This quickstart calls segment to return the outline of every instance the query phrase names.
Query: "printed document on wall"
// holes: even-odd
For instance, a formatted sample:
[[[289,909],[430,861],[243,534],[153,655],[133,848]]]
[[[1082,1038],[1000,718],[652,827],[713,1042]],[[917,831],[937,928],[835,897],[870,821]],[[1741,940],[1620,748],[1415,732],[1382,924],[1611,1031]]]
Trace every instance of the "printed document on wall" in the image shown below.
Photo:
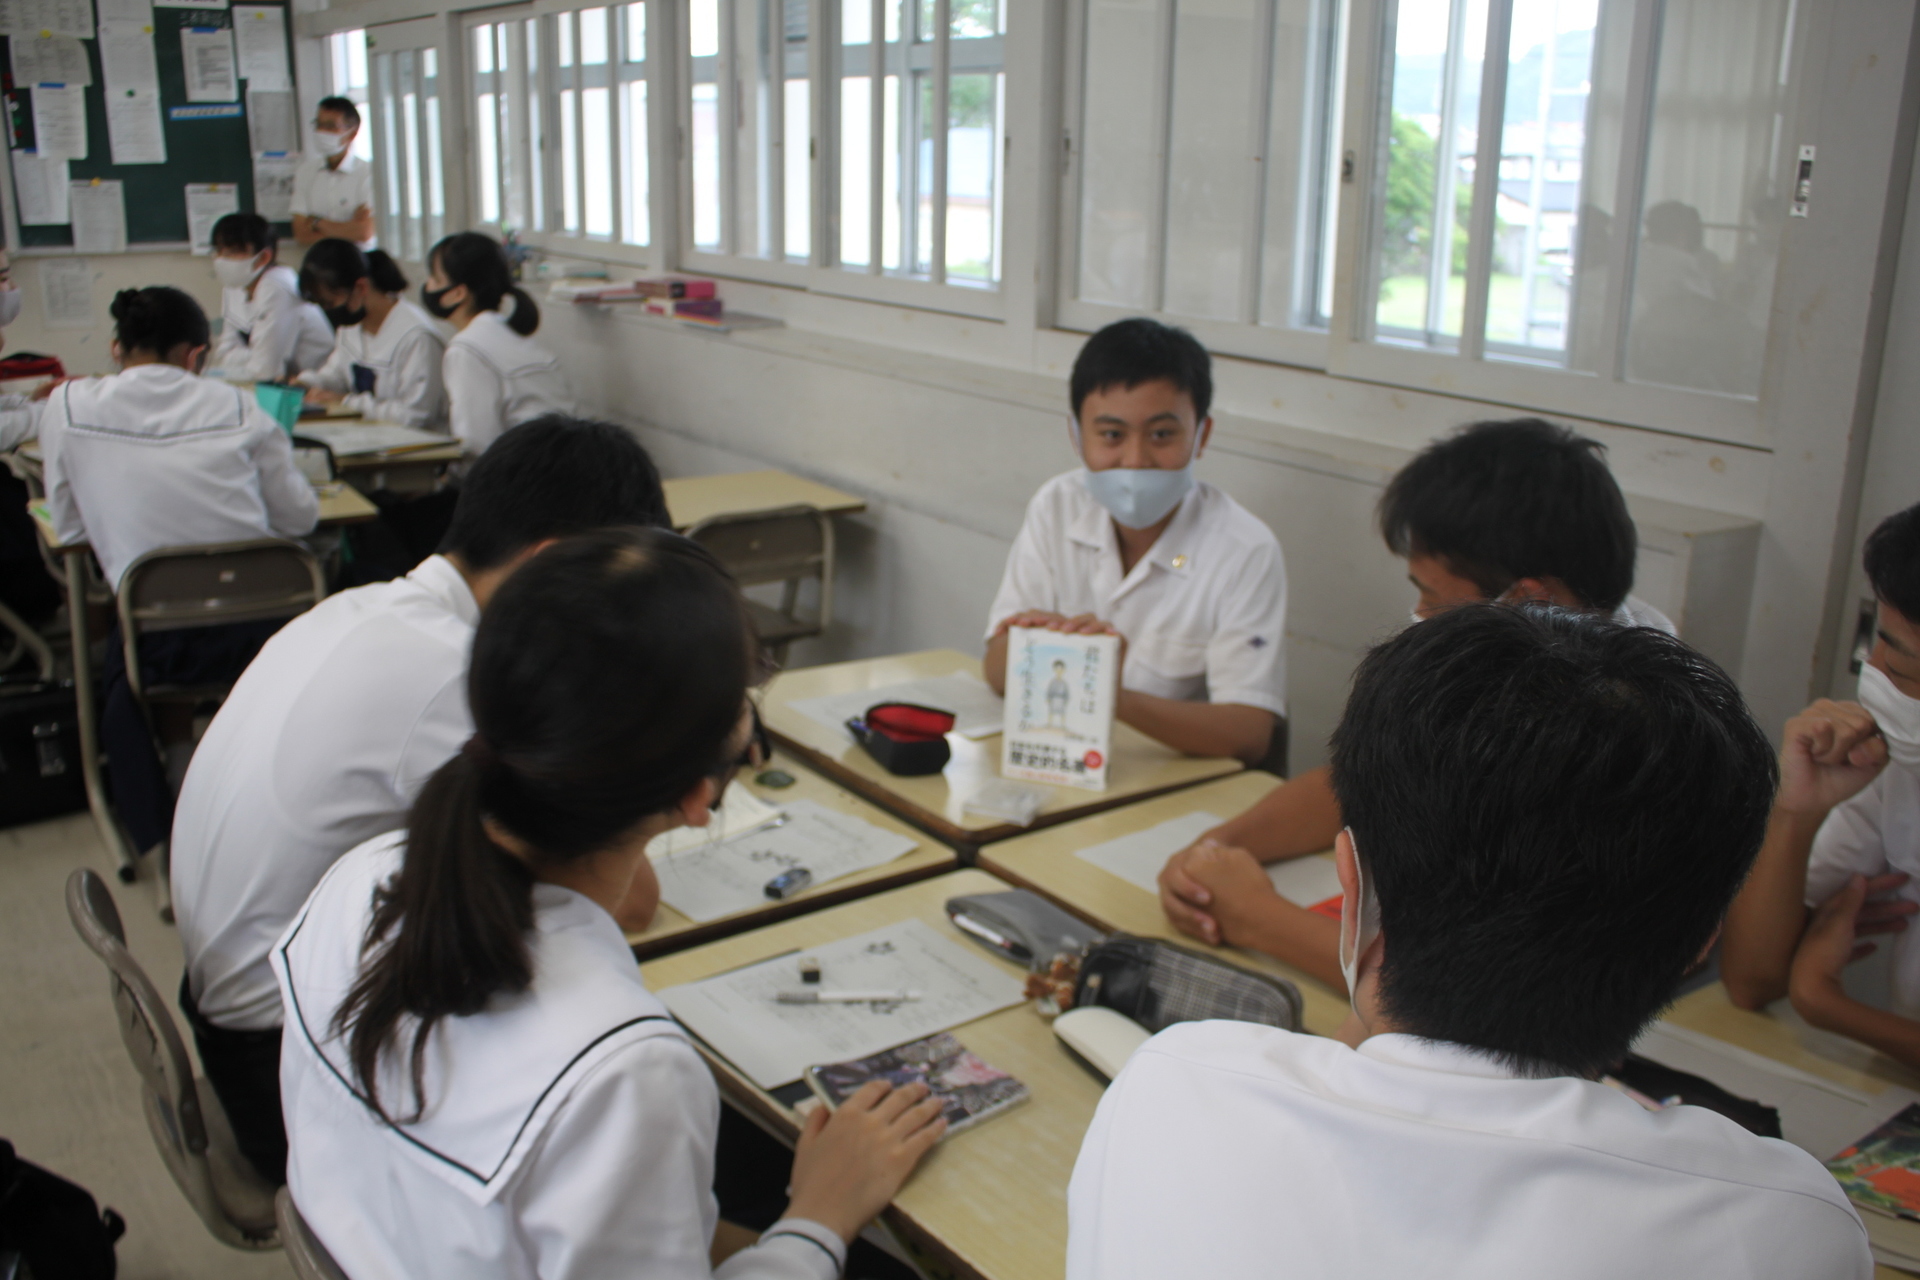
[[[98,17],[101,25],[113,24],[151,27],[153,22],[153,0],[96,0]],[[218,5],[209,5],[205,7],[214,8]]]
[[[92,84],[91,64],[84,46],[78,38],[67,36],[44,35],[31,37],[14,37],[9,40],[14,81],[18,85],[55,84],[88,86]]]
[[[159,85],[153,30],[150,22],[110,21],[102,19],[98,42],[106,90],[109,96],[144,92],[158,95]]]
[[[80,253],[125,253],[127,244],[127,235],[123,184],[120,179],[70,182],[69,193],[75,252]]]
[[[43,311],[49,327],[55,329],[91,329],[94,323],[91,307],[93,274],[92,266],[86,258],[70,257],[40,258],[37,263],[43,294]]]
[[[288,64],[283,9],[278,6],[249,6],[235,5],[232,9],[233,28],[237,45],[239,74],[253,90],[290,90],[292,86]]]
[[[185,184],[185,193],[191,250],[195,255],[209,255],[211,251],[211,232],[213,224],[227,214],[240,211],[238,184],[205,184]]]
[[[195,27],[181,29],[180,36],[188,102],[233,102],[238,100],[238,80],[231,29]]]
[[[294,176],[299,164],[299,155],[292,153],[256,154],[253,159],[254,199],[255,211],[271,222],[289,221]]]
[[[108,91],[105,101],[113,163],[117,165],[164,164],[168,160],[158,91]]]
[[[290,153],[298,150],[299,140],[296,124],[297,104],[291,90],[256,90],[250,80],[247,96],[247,113],[252,151],[256,153]]]
[[[70,176],[69,161],[62,157],[42,158],[32,151],[15,150],[11,153],[15,191],[21,225],[67,225],[70,220],[68,200]]]
[[[91,0],[0,0],[0,35],[19,37],[63,36],[84,39],[93,38],[95,32]]]
[[[31,90],[36,151],[43,158],[87,159],[88,137],[85,107],[84,89],[78,86],[36,85]]]

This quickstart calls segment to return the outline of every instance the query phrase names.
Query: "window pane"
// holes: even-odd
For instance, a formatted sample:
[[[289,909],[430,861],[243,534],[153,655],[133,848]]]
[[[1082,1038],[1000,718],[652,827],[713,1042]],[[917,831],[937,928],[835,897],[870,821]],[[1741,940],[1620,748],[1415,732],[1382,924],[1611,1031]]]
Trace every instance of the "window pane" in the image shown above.
[[[582,140],[585,186],[585,230],[589,235],[610,237],[613,233],[613,185],[611,169],[611,93],[606,87],[595,87],[582,90],[583,123]],[[583,37],[583,57],[588,47]]]
[[[915,152],[914,220],[915,226],[913,268],[916,273],[930,273],[932,258],[933,130],[940,115],[934,109],[932,75],[923,73],[914,76]]]
[[[689,43],[691,55],[695,58],[716,57],[719,51],[719,15],[717,0],[689,0]]]
[[[650,245],[649,171],[647,99],[647,83],[640,81],[626,84],[623,135],[626,155],[623,208],[625,223],[623,237],[629,244]]]
[[[1181,314],[1229,320],[1239,318],[1248,267],[1250,205],[1257,177],[1252,112],[1256,66],[1256,0],[1216,0],[1204,6],[1180,6],[1176,11],[1170,145],[1168,154],[1164,310]]]
[[[784,254],[791,259],[805,259],[811,256],[811,140],[810,87],[808,79],[789,75],[784,84]]]
[[[1404,0],[1399,6],[1395,45],[1387,171],[1380,228],[1376,322],[1381,335],[1450,346],[1459,336],[1463,307],[1481,78],[1486,36],[1487,0]]]
[[[720,242],[720,150],[717,78],[719,67],[719,14],[717,0],[689,0],[689,41],[692,58],[691,114],[691,152],[693,241],[697,247],[718,249]]]
[[[953,276],[988,282],[998,279],[995,237],[995,217],[999,155],[999,75],[953,74],[949,82],[946,270]]]
[[[1664,10],[1636,258],[1626,368],[1630,380],[1747,396],[1757,396],[1787,192],[1794,174],[1784,138],[1791,0],[1668,0]]]
[[[564,13],[555,16],[555,24],[557,29],[556,50],[556,65],[561,68],[571,68],[574,62],[574,34],[573,30],[576,14]]]
[[[646,59],[646,25],[645,20],[646,8],[644,3],[631,3],[624,6],[627,25],[627,43],[626,60],[631,63],[644,63]]]
[[[1160,184],[1164,157],[1157,152],[1156,93],[1159,37],[1165,0],[1088,0],[1085,83],[1079,163],[1081,186],[1079,296],[1086,300],[1135,307],[1148,306],[1148,254],[1156,192]]]
[[[579,12],[580,36],[580,58],[583,65],[588,66],[604,65],[608,61],[607,12],[606,8],[589,8]]]
[[[1266,189],[1258,318],[1261,323],[1281,327],[1324,327],[1331,321],[1334,231],[1337,224],[1339,83],[1338,0],[1279,0],[1275,7],[1265,166]]]
[[[841,239],[839,260],[848,265],[865,266],[871,261],[871,209],[872,180],[871,145],[872,114],[871,81],[870,76],[846,76],[841,79],[840,216]]]
[[[580,229],[579,184],[579,142],[576,131],[573,89],[561,90],[558,96],[561,150],[562,228],[569,232],[576,232]]]
[[[903,217],[905,194],[901,179],[901,159],[902,135],[900,124],[902,97],[902,78],[896,75],[886,77],[883,98],[882,145],[882,267],[886,270],[900,270],[903,257]],[[898,5],[891,8],[897,13]]]

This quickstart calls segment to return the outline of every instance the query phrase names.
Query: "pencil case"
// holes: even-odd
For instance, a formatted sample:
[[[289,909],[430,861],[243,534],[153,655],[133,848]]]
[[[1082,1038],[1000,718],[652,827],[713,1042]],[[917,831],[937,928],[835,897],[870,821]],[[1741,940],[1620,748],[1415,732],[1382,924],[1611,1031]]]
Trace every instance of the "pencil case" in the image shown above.
[[[1000,892],[956,896],[947,900],[945,910],[956,927],[983,946],[1006,959],[1040,970],[1054,957],[1062,953],[1077,955],[1102,936],[1099,932],[1030,890],[1010,890]]]
[[[846,720],[846,727],[860,745],[889,772],[899,776],[921,776],[940,772],[952,755],[945,735],[953,730],[957,718],[950,712],[909,703],[889,702],[870,707],[863,716]]]
[[[1296,1032],[1301,1028],[1302,997],[1292,982],[1252,972],[1174,944],[1118,933],[1090,947],[1082,959],[1072,1007],[1102,1006],[1118,1012],[1154,1033],[1177,1022],[1219,1019],[1258,1023]]]

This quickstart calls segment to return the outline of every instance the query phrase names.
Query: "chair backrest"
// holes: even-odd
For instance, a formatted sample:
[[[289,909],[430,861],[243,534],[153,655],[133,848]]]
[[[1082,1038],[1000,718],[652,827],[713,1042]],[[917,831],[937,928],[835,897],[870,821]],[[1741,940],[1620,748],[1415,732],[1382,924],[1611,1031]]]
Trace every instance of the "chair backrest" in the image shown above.
[[[809,504],[776,509],[719,515],[688,528],[686,535],[714,552],[742,587],[819,576],[832,559],[833,533],[830,517]]]
[[[287,1257],[298,1280],[349,1280],[346,1275],[300,1214],[287,1187],[283,1186],[276,1193],[275,1208],[280,1237]]]
[[[260,1241],[248,1238],[221,1210],[208,1157],[208,1131],[190,1060],[174,1020],[160,994],[126,946],[124,928],[112,896],[104,881],[92,870],[84,868],[74,870],[65,885],[68,913],[81,939],[105,964],[111,977],[111,992],[122,1040],[140,1077],[143,1104],[155,1142],[170,1173],[209,1230],[223,1242],[242,1248],[258,1248]]]

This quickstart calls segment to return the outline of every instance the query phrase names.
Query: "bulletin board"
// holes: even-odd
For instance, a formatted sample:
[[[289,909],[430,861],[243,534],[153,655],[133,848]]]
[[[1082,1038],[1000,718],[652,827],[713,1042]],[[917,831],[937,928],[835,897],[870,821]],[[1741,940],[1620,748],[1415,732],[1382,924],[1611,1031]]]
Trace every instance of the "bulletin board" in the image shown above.
[[[151,11],[166,158],[164,163],[114,165],[110,146],[105,95],[106,86],[98,40],[84,40],[94,83],[85,90],[88,157],[68,161],[71,180],[117,179],[123,182],[128,243],[183,242],[190,238],[184,186],[191,183],[237,184],[241,211],[256,209],[252,145],[246,113],[247,80],[237,80],[240,90],[235,104],[188,103],[180,32],[184,28],[232,28],[233,17],[230,9],[157,7]],[[29,87],[14,85],[10,39],[0,35],[0,89],[4,89],[11,146],[28,150],[36,145]],[[74,239],[69,225],[21,225],[20,242],[23,247],[72,245]],[[279,9],[281,37],[287,46],[288,67],[293,66],[288,7],[247,0],[249,5]],[[293,117],[297,139],[299,118],[296,98]],[[175,118],[175,108],[188,108],[184,118]],[[291,234],[289,224],[279,224],[280,234]]]

